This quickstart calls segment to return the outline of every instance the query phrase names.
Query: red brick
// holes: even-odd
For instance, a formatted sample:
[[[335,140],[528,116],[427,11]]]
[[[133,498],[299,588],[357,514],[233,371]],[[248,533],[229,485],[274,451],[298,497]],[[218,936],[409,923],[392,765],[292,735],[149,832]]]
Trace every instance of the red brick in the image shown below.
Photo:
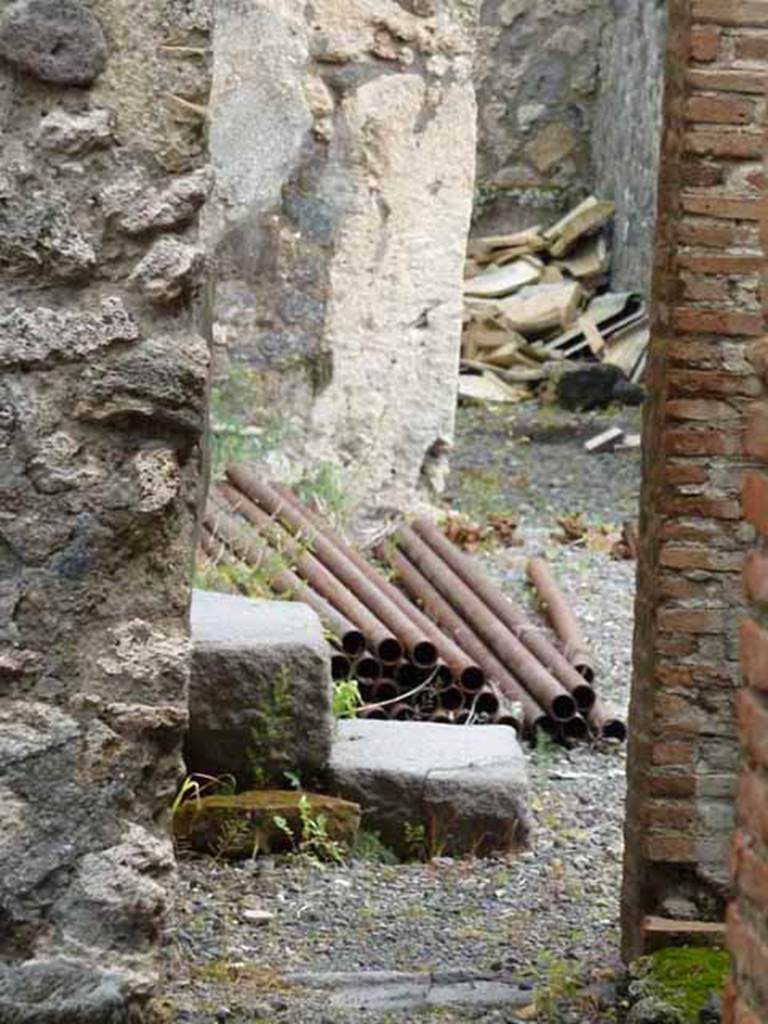
[[[736,225],[727,223],[714,223],[704,219],[699,220],[687,220],[677,225],[677,235],[680,242],[685,244],[719,248],[736,244],[737,237]]]
[[[757,159],[762,155],[764,143],[762,135],[756,132],[720,131],[689,131],[685,137],[685,153],[701,156],[723,157],[729,159],[744,159],[748,160]]]
[[[728,947],[734,958],[736,984],[738,990],[740,978],[748,978],[764,998],[768,999],[768,946],[761,939],[751,925],[742,916],[736,903],[731,903],[726,915],[727,930],[726,935]]]
[[[724,277],[707,276],[688,273],[681,275],[681,282],[683,286],[682,296],[686,301],[697,302],[705,302],[710,304],[719,302],[730,303],[730,281]]]
[[[685,160],[682,165],[681,172],[683,184],[688,187],[715,187],[723,184],[725,180],[725,167],[720,164],[696,160]]]
[[[751,198],[736,198],[726,195],[709,195],[683,194],[681,198],[683,210],[690,213],[728,220],[750,220],[757,221],[761,219],[763,208],[763,200]]]
[[[757,36],[743,35],[738,35],[735,39],[735,55],[738,60],[768,61],[768,37],[764,35]]]
[[[751,762],[764,768],[768,766],[768,710],[763,701],[755,692],[748,688],[742,688],[736,695],[736,709],[738,732],[743,748]],[[765,797],[768,801],[768,785],[766,785]]]
[[[702,455],[729,455],[736,454],[740,447],[739,438],[726,433],[712,430],[674,429],[666,429],[662,437],[663,448],[666,453],[672,455],[687,455],[691,456]]]
[[[673,496],[664,494],[658,503],[658,510],[665,515],[720,519],[729,520],[737,520],[741,518],[741,508],[738,501],[725,498],[719,498],[696,495]]]
[[[742,673],[747,684],[755,688],[768,692],[768,632],[753,620],[749,619],[742,624],[740,631],[740,652]]]
[[[739,414],[732,406],[725,402],[702,398],[685,398],[666,401],[665,410],[670,419],[688,420],[708,422],[738,418]]]
[[[662,741],[654,744],[651,751],[651,761],[653,765],[662,766],[692,766],[694,757],[694,748],[692,743],[677,741]]]
[[[762,271],[764,264],[764,257],[760,255],[747,255],[684,253],[678,255],[678,265],[682,268],[703,274],[720,275],[749,275]]]
[[[659,537],[663,540],[671,540],[709,543],[722,535],[722,523],[710,524],[686,524],[680,523],[675,520],[670,520],[663,523],[659,531]]]
[[[661,597],[676,600],[683,600],[692,598],[706,601],[711,597],[712,585],[711,580],[701,581],[692,580],[676,573],[662,573],[658,583],[658,590]]]
[[[659,654],[672,657],[683,657],[691,655],[695,652],[697,645],[694,637],[671,634],[661,634],[656,639],[656,650]]]
[[[735,877],[740,893],[749,900],[758,906],[764,908],[764,912],[768,917],[768,862],[755,854],[743,833],[739,831],[735,836],[732,869],[732,873]]]
[[[742,999],[736,999],[733,1009],[732,1024],[765,1024],[766,1020],[765,1015],[760,1015],[752,1010]]]
[[[698,609],[672,608],[670,609],[661,609],[658,614],[659,629],[663,632],[674,632],[697,634],[717,634],[722,632],[725,624],[722,610],[704,608]]]
[[[760,771],[744,770],[739,780],[736,802],[737,815],[743,827],[758,839],[765,843],[768,839],[768,781]]]
[[[764,95],[768,84],[768,75],[764,71],[754,70],[732,70],[688,69],[686,73],[686,82],[694,89],[740,93],[750,95]]]
[[[768,11],[764,0],[693,0],[691,13],[694,21],[705,23],[713,23],[724,26],[753,26],[758,27],[768,25]]]
[[[690,97],[685,104],[684,111],[684,118],[690,122],[713,123],[732,125],[749,124],[755,119],[755,108],[754,101],[734,95],[707,95],[699,94]]]
[[[749,348],[747,355],[757,374],[761,377],[768,383],[768,337],[763,337],[752,343]]]
[[[717,59],[719,52],[721,36],[719,28],[714,26],[704,26],[695,28],[691,31],[690,44],[690,54],[693,60],[701,62],[710,62]]]
[[[709,479],[709,472],[707,467],[698,465],[668,465],[664,466],[664,478],[665,482],[671,485],[678,485],[704,483]]]
[[[724,335],[729,336],[758,335],[764,332],[765,328],[764,318],[762,314],[720,309],[704,309],[696,307],[677,307],[673,313],[674,326],[680,332]]]
[[[640,816],[647,827],[673,828],[678,831],[686,830],[695,824],[696,814],[694,804],[682,801],[672,801],[649,800],[644,805]]]
[[[651,861],[667,863],[695,863],[698,859],[695,838],[686,836],[646,835],[643,842],[644,856]]]
[[[656,667],[655,676],[656,681],[663,686],[677,687],[690,685],[692,678],[692,671],[690,667],[679,665],[662,665]]]
[[[744,453],[762,461],[768,461],[768,402],[755,402],[747,409],[744,439]]]
[[[696,790],[696,778],[692,775],[671,775],[653,774],[648,780],[649,793],[655,797],[677,797],[682,798],[694,796]]]
[[[748,552],[744,563],[743,576],[745,594],[749,600],[763,604],[768,604],[768,553],[753,549]]]
[[[737,572],[742,568],[743,558],[741,552],[730,552],[690,545],[684,546],[668,544],[662,544],[660,551],[660,565],[671,568],[686,569],[697,569],[714,572]]]
[[[742,497],[742,502],[744,518],[753,524],[760,533],[768,535],[768,477],[756,472],[750,472],[745,475]]]

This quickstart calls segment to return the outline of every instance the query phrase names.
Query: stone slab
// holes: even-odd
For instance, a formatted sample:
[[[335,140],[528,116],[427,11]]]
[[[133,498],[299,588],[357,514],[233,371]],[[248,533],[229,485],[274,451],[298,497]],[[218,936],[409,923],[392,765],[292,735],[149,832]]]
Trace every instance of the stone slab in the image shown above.
[[[216,775],[233,774],[242,788],[269,782],[285,786],[284,771],[299,772],[304,784],[327,766],[333,730],[331,673],[327,645],[319,619],[309,607],[297,602],[266,601],[197,590],[193,594],[191,616],[193,651],[190,690],[190,723],[185,748],[187,770]]]
[[[363,807],[363,827],[379,832],[383,841],[398,852],[407,854],[421,825],[429,855],[473,853],[480,855],[525,845],[530,831],[529,792],[525,758],[513,730],[505,726],[462,726],[427,723],[352,720],[339,722],[331,756],[330,771],[335,791]]]

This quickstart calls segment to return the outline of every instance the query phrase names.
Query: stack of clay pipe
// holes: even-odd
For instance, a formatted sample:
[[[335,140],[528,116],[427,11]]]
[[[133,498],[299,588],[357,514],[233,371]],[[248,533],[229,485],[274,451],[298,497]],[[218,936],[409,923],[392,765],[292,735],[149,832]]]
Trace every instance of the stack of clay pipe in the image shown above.
[[[397,587],[282,485],[266,483],[248,467],[235,465],[227,468],[227,481],[215,489],[205,519],[200,543],[205,558],[257,573],[275,596],[303,601],[315,609],[332,640],[331,668],[335,679],[356,678],[364,704],[358,714],[364,717],[425,720],[450,723],[489,722],[510,724],[534,742],[540,729],[567,743],[595,734],[623,740],[626,729],[609,706],[597,699],[591,685],[594,671],[578,627],[547,566],[535,559],[528,569],[560,642],[557,646],[483,574],[475,562],[449,542],[434,524],[422,519],[377,546],[376,555],[394,571]]]

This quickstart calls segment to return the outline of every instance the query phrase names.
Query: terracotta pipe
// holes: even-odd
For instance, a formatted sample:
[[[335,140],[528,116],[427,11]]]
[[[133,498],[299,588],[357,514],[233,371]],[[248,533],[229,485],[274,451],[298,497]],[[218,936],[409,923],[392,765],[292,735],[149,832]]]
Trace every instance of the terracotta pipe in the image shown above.
[[[302,512],[314,527],[326,537],[346,557],[406,615],[410,617],[416,625],[435,645],[445,666],[441,667],[439,676],[447,684],[451,681],[447,679],[446,665],[451,675],[470,693],[480,689],[485,681],[482,670],[451,638],[447,636],[417,607],[397,588],[363,558],[361,554],[348,544],[315,513],[301,505],[295,495],[284,484],[270,484],[280,496],[297,511]]]
[[[565,722],[560,723],[560,731],[564,739],[571,741],[576,740],[585,740],[589,734],[589,730],[586,721],[579,715],[577,715]]]
[[[393,680],[379,680],[371,684],[370,691],[371,695],[370,702],[378,704],[389,701],[395,701],[400,694],[399,688]]]
[[[241,524],[229,508],[217,507],[216,512],[207,511],[204,523],[219,539],[224,541],[248,564],[264,568],[268,576],[270,589],[275,593],[287,598],[303,602],[312,607],[326,628],[336,636],[343,652],[354,657],[365,648],[365,637],[360,629],[320,594],[301,580],[298,575],[286,567],[279,554],[265,539],[243,530]]]
[[[492,686],[487,685],[473,697],[471,701],[470,707],[478,714],[493,716],[498,713],[500,704],[499,699]]]
[[[439,708],[451,712],[455,712],[464,706],[465,696],[462,690],[458,686],[454,685],[442,690],[439,695]]]
[[[297,570],[309,584],[307,591],[316,590],[327,603],[331,605],[357,628],[371,644],[379,658],[384,661],[395,662],[400,659],[402,652],[401,644],[388,628],[377,619],[375,615],[311,554],[301,547],[296,540],[247,497],[226,484],[221,484],[218,489],[235,512],[240,512],[258,530],[262,543],[268,543],[278,550],[287,552],[291,557]],[[254,546],[257,542],[250,532],[245,533],[232,515],[228,523],[233,523],[240,529],[241,544]],[[278,587],[285,581],[287,587],[290,577],[283,577],[279,574]]]
[[[389,710],[389,716],[391,720],[400,721],[407,721],[414,720],[417,714],[416,710],[410,705],[406,703],[399,703],[391,706]]]
[[[623,742],[627,735],[627,728],[625,723],[619,716],[617,709],[609,702],[598,697],[589,715],[589,723],[601,738],[618,740]]]
[[[378,681],[383,675],[383,670],[385,663],[381,662],[369,654],[365,653],[355,660],[352,669],[353,675],[357,678],[372,682]]]
[[[287,501],[249,469],[238,465],[230,465],[227,469],[227,476],[238,489],[263,508],[265,512],[278,518],[311,546],[314,557],[363,602],[378,619],[385,624],[407,649],[411,659],[417,666],[428,667],[435,664],[438,658],[436,647],[394,603],[309,520],[299,506]]]
[[[536,557],[529,560],[527,568],[527,575],[537,592],[542,607],[563,647],[564,657],[585,680],[591,684],[595,674],[593,661],[579,624],[548,563],[542,558]]]
[[[353,661],[342,652],[330,649],[331,675],[334,681],[346,680],[351,677]]]
[[[388,720],[388,713],[383,709],[373,706],[358,709],[356,717],[363,719]]]
[[[381,545],[378,549],[396,571],[400,580],[413,597],[422,601],[426,610],[441,626],[455,637],[456,641],[482,668],[486,676],[494,681],[508,699],[521,705],[526,731],[533,732],[537,721],[546,714],[541,707],[483,641],[424,574],[400,551],[392,545]]]
[[[537,660],[573,697],[579,710],[588,711],[595,699],[594,691],[564,656],[529,619],[523,609],[501,592],[476,563],[451,543],[433,523],[424,518],[414,523],[413,530],[452,570],[530,652]]]

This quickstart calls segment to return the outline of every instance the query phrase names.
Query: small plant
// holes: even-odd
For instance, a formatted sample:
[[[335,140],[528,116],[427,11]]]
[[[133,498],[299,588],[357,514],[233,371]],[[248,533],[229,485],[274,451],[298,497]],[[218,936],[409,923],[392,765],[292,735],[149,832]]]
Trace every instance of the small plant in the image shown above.
[[[209,790],[214,789],[225,795],[230,795],[235,792],[236,784],[234,777],[230,775],[212,776],[201,773],[194,773],[184,779],[171,806],[171,813],[175,815],[183,803],[191,799],[195,800],[198,805],[204,793]]]
[[[362,704],[362,700],[357,681],[353,679],[345,679],[336,683],[333,694],[332,703],[333,714],[336,719],[353,718]]]
[[[347,852],[343,844],[331,838],[328,833],[327,816],[323,813],[313,814],[309,798],[304,793],[299,800],[297,807],[299,816],[300,834],[297,840],[285,817],[281,815],[274,815],[272,820],[274,824],[290,841],[293,846],[300,852],[319,862],[327,862],[342,863]]]
[[[313,473],[305,475],[296,486],[296,492],[301,501],[316,508],[319,513],[338,527],[343,525],[348,501],[348,497],[338,477],[338,471],[332,463],[324,462]]]
[[[427,831],[424,823],[417,823],[405,822],[403,825],[403,841],[409,857],[412,859],[422,861],[428,859],[428,852]]]

